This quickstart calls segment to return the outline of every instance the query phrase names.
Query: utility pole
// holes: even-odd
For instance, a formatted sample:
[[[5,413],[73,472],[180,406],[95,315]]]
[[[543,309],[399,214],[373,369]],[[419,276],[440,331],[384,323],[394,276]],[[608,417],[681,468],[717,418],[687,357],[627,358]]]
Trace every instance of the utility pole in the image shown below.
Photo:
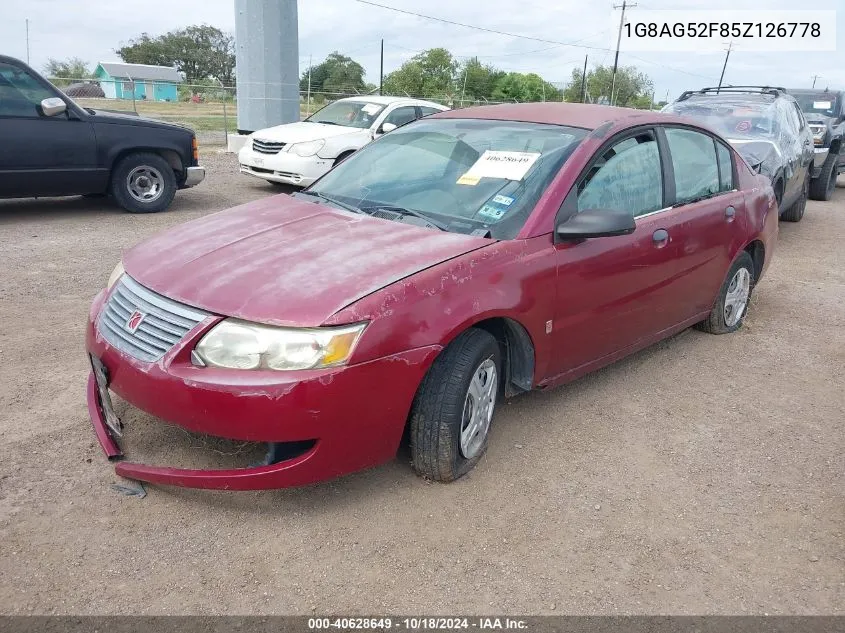
[[[307,95],[307,99],[306,118],[310,116],[311,96],[311,82],[313,66],[312,63],[312,55],[309,55],[309,65],[308,78]]]
[[[615,89],[616,76],[617,72],[622,30],[624,25],[624,19],[626,8],[630,7],[633,8],[637,6],[636,4],[627,4],[626,0],[623,0],[621,7],[621,15],[618,33],[617,42],[612,75],[612,81],[610,99],[610,105],[613,105],[613,97]],[[614,4],[613,8],[615,9],[620,7]]]
[[[818,75],[813,75],[813,80],[812,87],[814,90],[817,79],[821,77]]]
[[[384,58],[384,41],[385,40],[381,39],[381,45],[380,66],[380,70],[379,93],[380,97],[383,93],[383,80]]]
[[[27,17],[26,21],[26,43],[27,61],[27,65],[31,64],[30,63],[30,49],[29,26],[29,21]]]
[[[588,55],[585,55],[585,59],[584,66],[582,74],[581,89],[580,94],[581,92],[581,103],[586,103],[586,75],[587,69]]]
[[[729,44],[720,77],[719,82],[717,89],[717,94],[719,93],[722,84],[725,71],[727,65],[731,50],[732,46],[732,40]]]

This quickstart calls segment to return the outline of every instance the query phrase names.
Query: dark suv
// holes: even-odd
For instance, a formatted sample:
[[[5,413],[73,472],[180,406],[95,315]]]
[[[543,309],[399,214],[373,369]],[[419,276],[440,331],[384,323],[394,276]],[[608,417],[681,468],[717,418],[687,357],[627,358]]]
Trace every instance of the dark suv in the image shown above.
[[[675,102],[664,107],[662,111],[690,117],[706,124],[719,133],[739,152],[756,171],[770,178],[777,200],[781,218],[787,221],[799,222],[803,216],[811,184],[811,173],[814,159],[812,133],[796,100],[782,88],[762,86],[728,86],[684,92]]]
[[[143,118],[134,115],[105,112],[81,107],[27,65],[16,59],[0,55],[0,198],[109,194],[127,211],[138,213],[162,211],[170,205],[177,189],[194,186],[203,180],[206,171],[198,165],[197,141],[193,131],[181,126]]]
[[[837,176],[845,171],[845,153],[842,146],[843,135],[845,135],[845,92],[813,89],[789,89],[803,111],[813,135],[815,157],[812,174],[813,180],[809,195],[816,200],[829,200],[835,188]]]

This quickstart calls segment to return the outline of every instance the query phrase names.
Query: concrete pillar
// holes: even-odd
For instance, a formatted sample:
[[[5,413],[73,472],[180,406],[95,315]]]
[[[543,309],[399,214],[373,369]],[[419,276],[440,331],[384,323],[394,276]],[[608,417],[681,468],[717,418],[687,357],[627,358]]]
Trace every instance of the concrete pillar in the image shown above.
[[[236,73],[237,85],[237,124],[239,133],[246,133],[280,124],[294,122],[300,120],[299,97],[299,62],[297,0],[235,0]]]

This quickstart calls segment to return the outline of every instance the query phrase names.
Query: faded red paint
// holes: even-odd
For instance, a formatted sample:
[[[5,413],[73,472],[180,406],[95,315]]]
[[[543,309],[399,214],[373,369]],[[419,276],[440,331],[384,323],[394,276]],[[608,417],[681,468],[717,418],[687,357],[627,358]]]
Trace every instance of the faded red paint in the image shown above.
[[[315,446],[302,456],[270,466],[232,471],[193,471],[120,463],[118,474],[155,483],[211,488],[252,489],[302,485],[385,462],[395,456],[417,387],[439,351],[463,330],[486,319],[506,317],[523,326],[535,349],[532,386],[551,386],[571,380],[706,318],[732,260],[754,240],[763,242],[768,266],[777,233],[777,213],[771,188],[738,157],[739,191],[639,219],[633,235],[554,244],[554,218],[569,190],[598,148],[617,132],[645,123],[687,122],[672,116],[608,107],[536,104],[455,111],[434,116],[495,118],[563,123],[594,129],[610,121],[603,133],[583,140],[544,194],[516,240],[500,241],[441,232],[350,213],[280,195],[181,225],[130,250],[123,259],[127,273],[156,292],[213,313],[158,362],[150,365],[122,355],[99,337],[94,323],[107,293],[98,294],[89,316],[86,347],[108,367],[112,389],[130,403],[162,419],[196,431],[235,439],[274,442],[316,440]],[[347,367],[291,372],[227,370],[192,366],[189,354],[199,340],[223,315],[280,325],[312,326],[370,322]],[[99,414],[96,389],[89,386],[89,409],[100,442],[109,456],[119,450]],[[663,227],[672,238],[664,245],[654,245],[652,233]],[[737,210],[733,221],[726,221],[722,208],[729,204]]]

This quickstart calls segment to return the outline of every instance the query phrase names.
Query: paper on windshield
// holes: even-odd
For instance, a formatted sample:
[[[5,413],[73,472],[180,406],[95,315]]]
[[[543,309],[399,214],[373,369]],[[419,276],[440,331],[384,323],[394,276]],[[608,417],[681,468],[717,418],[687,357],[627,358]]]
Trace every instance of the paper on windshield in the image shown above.
[[[378,104],[368,103],[361,108],[363,112],[368,113],[366,114],[372,115],[379,111],[381,107]]]
[[[486,150],[471,168],[464,174],[463,178],[494,178],[521,181],[532,166],[541,155],[537,152],[523,152]]]
[[[824,109],[826,110],[832,107],[832,101],[813,101],[813,109]]]

